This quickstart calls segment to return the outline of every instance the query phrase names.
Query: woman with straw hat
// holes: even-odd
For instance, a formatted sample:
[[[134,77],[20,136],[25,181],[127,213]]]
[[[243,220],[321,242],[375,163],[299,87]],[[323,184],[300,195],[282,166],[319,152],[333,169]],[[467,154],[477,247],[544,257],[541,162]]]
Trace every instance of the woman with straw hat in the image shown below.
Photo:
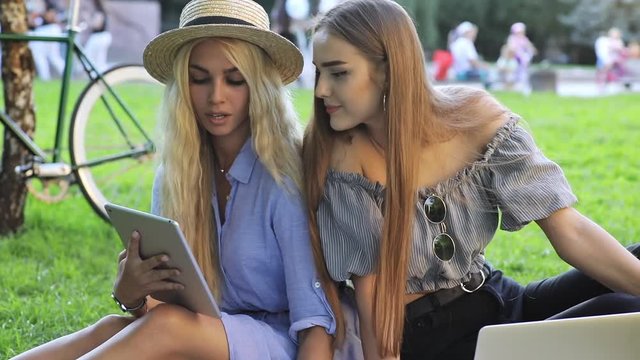
[[[139,242],[148,240],[132,233],[129,248],[121,253],[119,270],[112,295],[119,305],[134,316],[107,316],[92,326],[29,351],[17,358],[140,358],[276,359],[307,358],[312,354],[329,358],[335,322],[315,272],[303,202],[300,196],[301,167],[299,155],[300,135],[297,120],[285,85],[296,79],[302,68],[302,56],[293,44],[269,30],[268,16],[261,6],[250,0],[192,0],[182,11],[179,28],[163,33],[150,42],[144,53],[144,65],[151,75],[166,85],[161,131],[166,136],[160,151],[160,163],[153,189],[153,212],[179,221],[210,287],[220,305],[222,316],[218,319],[194,313],[174,305],[160,304],[148,295],[154,291],[181,288],[180,284],[166,281],[177,270],[157,268],[164,260],[160,256],[142,260],[137,251]]]

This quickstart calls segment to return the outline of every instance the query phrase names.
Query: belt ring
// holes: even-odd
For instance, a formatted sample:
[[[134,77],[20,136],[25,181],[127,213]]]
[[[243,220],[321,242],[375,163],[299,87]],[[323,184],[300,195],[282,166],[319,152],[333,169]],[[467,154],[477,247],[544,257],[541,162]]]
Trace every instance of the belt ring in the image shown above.
[[[478,286],[473,289],[468,289],[462,281],[460,284],[461,289],[467,293],[472,293],[476,291],[481,287],[483,286],[486,280],[486,277],[483,270],[481,269],[480,273],[482,278],[481,282]]]

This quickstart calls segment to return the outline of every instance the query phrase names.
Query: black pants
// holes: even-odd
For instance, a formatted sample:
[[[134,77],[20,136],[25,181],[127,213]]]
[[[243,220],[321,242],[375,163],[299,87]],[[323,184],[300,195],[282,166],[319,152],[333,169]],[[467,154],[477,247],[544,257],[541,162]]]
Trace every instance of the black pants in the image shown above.
[[[484,326],[498,322],[500,307],[498,300],[491,293],[481,290],[464,295],[450,303],[435,310],[412,319],[405,321],[404,334],[401,355],[401,359],[472,359],[474,354],[479,330]]]
[[[601,315],[619,313],[635,312],[640,311],[640,298],[635,296],[621,293],[615,293],[606,287],[577,270],[573,269],[560,275],[531,283],[526,286],[524,291],[522,321],[531,321]],[[636,257],[640,259],[640,243],[627,247]]]
[[[479,330],[484,326],[503,322],[499,301],[490,293],[481,289],[471,294],[467,294],[446,305],[429,312],[405,321],[403,341],[401,355],[401,360],[428,359],[459,360],[473,359]],[[531,283],[524,287],[522,298],[522,314],[511,321],[530,321],[599,315],[640,311],[640,297],[614,292],[577,270],[571,270],[558,276]],[[628,248],[635,256],[640,258],[640,243]]]

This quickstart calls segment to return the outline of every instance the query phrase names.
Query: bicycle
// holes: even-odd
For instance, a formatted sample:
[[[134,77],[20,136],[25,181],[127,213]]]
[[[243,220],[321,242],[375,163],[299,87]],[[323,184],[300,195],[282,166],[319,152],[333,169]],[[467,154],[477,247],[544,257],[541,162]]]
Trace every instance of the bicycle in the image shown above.
[[[68,194],[69,186],[77,183],[86,199],[96,213],[108,221],[108,216],[103,206],[107,201],[143,210],[148,210],[150,197],[140,194],[148,194],[153,178],[153,161],[155,146],[148,130],[157,119],[150,115],[156,111],[160,102],[162,86],[148,74],[142,65],[124,65],[113,67],[100,74],[77,41],[79,0],[71,0],[69,4],[68,26],[61,36],[0,33],[0,41],[53,41],[66,45],[64,52],[65,66],[62,76],[53,149],[46,151],[37,145],[2,108],[0,112],[0,120],[6,129],[15,136],[30,154],[29,159],[14,169],[25,178],[29,191],[38,199],[51,202],[60,201]],[[74,58],[78,60],[88,78],[88,83],[76,99],[67,131],[69,149],[64,149],[62,144],[65,131],[66,110],[68,106]],[[68,150],[68,159],[62,159],[64,150]],[[145,99],[139,100],[139,94],[145,94]]]

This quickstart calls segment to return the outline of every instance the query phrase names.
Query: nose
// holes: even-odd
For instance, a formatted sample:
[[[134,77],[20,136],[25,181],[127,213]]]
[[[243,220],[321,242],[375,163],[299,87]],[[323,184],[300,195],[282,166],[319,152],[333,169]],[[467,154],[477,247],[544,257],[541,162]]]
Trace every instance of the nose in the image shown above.
[[[316,97],[322,98],[326,98],[330,96],[330,88],[327,81],[326,80],[322,73],[318,73],[316,76],[316,83],[314,91]]]
[[[210,104],[217,104],[225,102],[225,84],[224,79],[218,79],[213,81],[210,89],[209,100]]]

